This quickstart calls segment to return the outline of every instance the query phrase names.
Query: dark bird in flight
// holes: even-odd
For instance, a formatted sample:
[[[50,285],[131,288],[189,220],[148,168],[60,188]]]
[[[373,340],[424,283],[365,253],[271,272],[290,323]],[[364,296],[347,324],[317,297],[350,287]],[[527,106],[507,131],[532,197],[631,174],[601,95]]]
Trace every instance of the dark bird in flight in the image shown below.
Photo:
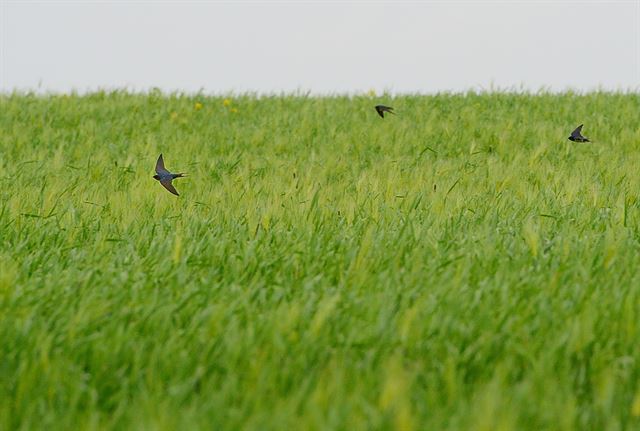
[[[574,130],[568,138],[570,140],[576,142],[589,142],[591,141],[587,138],[581,135],[581,131],[583,127],[583,123]]]
[[[376,105],[375,108],[376,111],[380,117],[384,118],[384,112],[387,112],[395,115],[395,114],[392,107],[390,107],[383,105]]]
[[[178,192],[176,190],[172,184],[172,180],[180,177],[184,177],[184,173],[179,173],[175,174],[170,172],[165,168],[162,154],[161,153],[157,161],[155,170],[157,174],[152,177],[159,181],[161,185],[174,195],[179,196]]]

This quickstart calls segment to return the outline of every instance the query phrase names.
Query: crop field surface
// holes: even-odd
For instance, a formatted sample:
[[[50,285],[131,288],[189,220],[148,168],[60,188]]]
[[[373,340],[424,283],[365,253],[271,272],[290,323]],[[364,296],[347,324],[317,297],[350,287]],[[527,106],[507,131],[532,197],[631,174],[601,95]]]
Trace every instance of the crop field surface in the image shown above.
[[[0,430],[99,430],[631,430],[640,428],[640,97],[637,93],[538,94],[443,94],[431,96],[194,96],[114,91],[83,95],[38,96],[20,93],[0,95]],[[160,152],[168,169],[188,175],[172,182],[181,196],[170,195],[152,176]],[[590,143],[569,142],[569,133],[582,122]],[[380,102],[396,108],[381,119],[372,107]]]

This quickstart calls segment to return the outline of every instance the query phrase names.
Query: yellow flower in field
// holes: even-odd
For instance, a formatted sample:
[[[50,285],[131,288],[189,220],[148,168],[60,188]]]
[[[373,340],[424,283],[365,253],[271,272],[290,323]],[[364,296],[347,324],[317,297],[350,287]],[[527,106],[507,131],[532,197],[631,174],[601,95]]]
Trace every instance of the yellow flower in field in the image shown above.
[[[232,102],[231,101],[230,99],[224,99],[223,102],[223,106],[226,107],[230,106]]]
[[[170,116],[171,120],[176,120],[178,116],[177,112],[173,111],[174,112],[171,112]]]
[[[376,91],[374,89],[370,89],[367,93],[368,96],[371,97],[375,97],[376,95]]]
[[[195,110],[201,110],[203,108],[203,104],[199,102],[196,102],[194,106]]]
[[[238,113],[238,110],[236,108],[232,108],[229,110],[233,113]]]

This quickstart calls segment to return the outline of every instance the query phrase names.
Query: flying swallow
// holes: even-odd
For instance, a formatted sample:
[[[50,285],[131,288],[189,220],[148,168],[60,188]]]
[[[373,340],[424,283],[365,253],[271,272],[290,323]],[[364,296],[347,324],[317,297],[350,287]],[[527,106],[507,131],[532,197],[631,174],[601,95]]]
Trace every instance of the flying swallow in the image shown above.
[[[180,177],[184,177],[184,174],[182,173],[175,174],[170,172],[165,168],[162,154],[161,153],[157,161],[155,170],[157,174],[152,177],[159,181],[161,185],[167,189],[168,191],[177,196],[179,195],[178,193],[172,184],[172,180]]]
[[[583,126],[583,124],[581,124],[574,130],[568,138],[570,140],[576,142],[590,142],[589,139],[581,135],[581,131]]]
[[[376,105],[375,108],[376,112],[383,118],[384,118],[384,112],[388,112],[395,115],[395,114],[392,107],[390,107],[383,105]]]

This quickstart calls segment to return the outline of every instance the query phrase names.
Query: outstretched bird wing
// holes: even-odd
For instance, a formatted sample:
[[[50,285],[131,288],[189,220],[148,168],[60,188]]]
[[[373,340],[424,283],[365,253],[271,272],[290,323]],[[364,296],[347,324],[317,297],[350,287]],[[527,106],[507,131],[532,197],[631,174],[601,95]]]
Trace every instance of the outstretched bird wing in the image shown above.
[[[179,196],[178,192],[177,191],[172,184],[172,180],[170,179],[167,179],[160,181],[161,185],[167,189],[168,191],[177,196]]]
[[[581,131],[583,127],[583,124],[580,124],[571,134],[571,136],[577,138],[582,137],[581,135]]]
[[[157,174],[167,174],[170,172],[165,169],[162,153],[160,155],[156,163],[156,167],[155,169]]]
[[[375,108],[378,114],[383,118],[384,118],[384,112],[388,112],[392,114],[395,114],[392,107],[390,107],[383,105],[376,105]]]

